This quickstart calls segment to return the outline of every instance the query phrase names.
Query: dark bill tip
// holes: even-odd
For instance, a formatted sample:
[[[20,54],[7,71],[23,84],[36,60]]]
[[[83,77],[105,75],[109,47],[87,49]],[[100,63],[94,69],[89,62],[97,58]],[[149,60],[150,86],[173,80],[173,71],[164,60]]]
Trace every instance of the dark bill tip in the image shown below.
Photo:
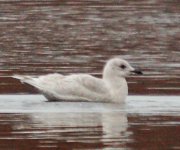
[[[131,72],[139,75],[143,75],[143,72],[139,70],[133,70],[135,71],[131,71]]]

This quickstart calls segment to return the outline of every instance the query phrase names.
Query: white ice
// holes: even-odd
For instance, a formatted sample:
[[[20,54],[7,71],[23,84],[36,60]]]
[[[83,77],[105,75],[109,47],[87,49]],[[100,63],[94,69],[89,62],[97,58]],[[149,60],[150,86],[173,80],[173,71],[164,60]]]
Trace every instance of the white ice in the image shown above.
[[[77,102],[47,102],[47,100],[41,95],[0,95],[0,113],[64,113],[68,113],[72,114],[77,113],[92,113],[96,114],[99,113],[116,113],[126,112],[131,115],[136,115],[134,114],[141,115],[171,115],[180,116],[180,100],[179,102],[180,97],[178,96],[128,96],[127,100],[125,105],[118,105],[109,103]]]

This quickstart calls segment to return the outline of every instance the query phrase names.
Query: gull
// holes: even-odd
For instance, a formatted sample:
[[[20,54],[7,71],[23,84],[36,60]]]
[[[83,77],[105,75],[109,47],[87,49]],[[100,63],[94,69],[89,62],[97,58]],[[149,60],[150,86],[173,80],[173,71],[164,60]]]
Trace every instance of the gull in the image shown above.
[[[124,103],[126,98],[128,94],[128,87],[126,79],[130,74],[137,74],[142,75],[141,71],[132,67],[126,60],[125,60],[118,57],[108,60],[106,63],[103,70],[102,78],[98,78],[88,74],[84,74],[80,73],[79,74],[63,75],[58,73],[54,73],[40,76],[36,77],[20,75],[15,75],[11,77],[18,79],[23,83],[29,84],[34,87],[48,99],[48,101],[69,101],[73,102],[77,101],[98,102],[122,103]]]

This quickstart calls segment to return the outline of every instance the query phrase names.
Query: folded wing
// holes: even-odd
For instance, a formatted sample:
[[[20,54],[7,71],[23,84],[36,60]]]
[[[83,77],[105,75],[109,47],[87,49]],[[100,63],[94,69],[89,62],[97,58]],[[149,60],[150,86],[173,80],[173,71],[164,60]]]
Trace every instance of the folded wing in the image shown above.
[[[106,87],[104,82],[100,79],[94,77],[90,75],[82,74],[78,74],[74,75],[64,76],[60,74],[51,74],[43,76],[36,77],[38,78],[27,76],[14,76],[14,78],[18,79],[25,83],[29,84],[35,87],[36,88],[42,93],[50,100],[54,100],[73,101],[108,101],[109,95],[108,96],[108,91]]]

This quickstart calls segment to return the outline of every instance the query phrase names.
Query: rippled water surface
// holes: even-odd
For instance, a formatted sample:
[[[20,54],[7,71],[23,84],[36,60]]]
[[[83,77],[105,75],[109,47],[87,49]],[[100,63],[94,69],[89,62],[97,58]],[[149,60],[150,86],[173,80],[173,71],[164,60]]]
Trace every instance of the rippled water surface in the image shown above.
[[[167,95],[165,96],[129,96],[125,106],[121,106],[111,104],[91,103],[65,103],[49,102],[43,97],[39,95],[0,95],[0,150],[86,150],[180,150],[180,96],[180,51],[180,4],[178,0],[89,0],[40,0],[33,0],[29,1],[21,0],[0,0],[0,94],[37,93],[33,88],[22,84],[18,81],[9,77],[13,74],[38,75],[56,72],[66,74],[77,73],[88,73],[96,76],[101,77],[102,68],[106,60],[114,56],[120,56],[128,60],[134,66],[143,70],[144,75],[139,77],[135,76],[128,77],[129,91],[129,95]]]
[[[180,3],[176,0],[150,0],[146,1],[142,0],[134,1],[95,0],[61,1],[53,0],[49,1],[39,1],[35,0],[29,1],[17,0],[19,1],[1,0],[0,3],[0,72],[1,80],[0,93],[28,92],[35,92],[29,87],[23,86],[14,80],[8,77],[13,74],[43,74],[55,72],[66,74],[80,72],[94,74],[100,76],[104,62],[111,57],[119,55],[128,60],[134,65],[144,70],[144,75],[140,78],[132,77],[128,79],[130,87],[130,94],[179,94],[180,80],[180,59],[179,55],[180,39]]]

